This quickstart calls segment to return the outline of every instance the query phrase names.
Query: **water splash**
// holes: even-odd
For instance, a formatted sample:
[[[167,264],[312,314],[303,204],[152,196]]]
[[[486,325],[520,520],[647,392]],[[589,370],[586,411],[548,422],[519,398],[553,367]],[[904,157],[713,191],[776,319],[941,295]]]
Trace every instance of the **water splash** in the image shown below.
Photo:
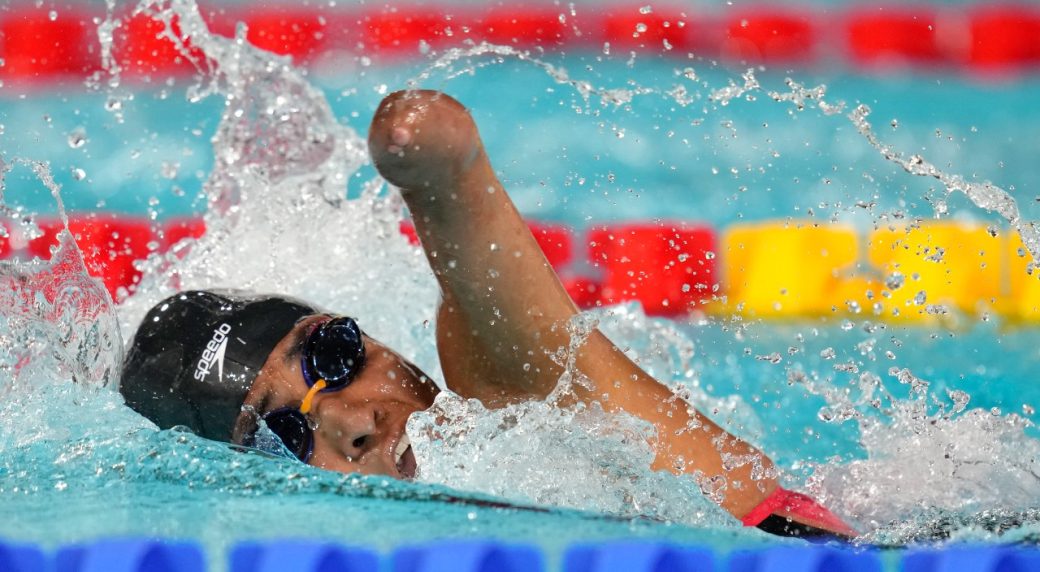
[[[653,428],[644,422],[627,416],[604,413],[598,406],[561,409],[547,402],[528,402],[490,411],[475,400],[464,400],[450,393],[442,393],[429,410],[411,415],[408,425],[422,480],[542,506],[567,507],[630,518],[641,516],[667,521],[724,528],[734,526],[732,519],[704,494],[694,476],[677,477],[665,472],[655,473],[647,469],[655,456],[648,443],[654,434]]]
[[[529,51],[483,43],[473,47],[448,49],[413,80],[413,84],[430,79],[435,72],[443,72],[446,80],[474,72],[478,65],[499,64],[510,58],[531,64],[541,69],[558,84],[572,87],[589,107],[591,97],[597,97],[601,106],[621,106],[637,97],[651,95],[667,98],[685,108],[700,99],[689,97],[687,88],[679,83],[667,89],[642,87],[624,88],[608,88],[597,86],[589,81],[572,79],[566,69],[551,64],[531,55]],[[973,182],[958,174],[944,172],[919,154],[907,155],[879,138],[868,120],[870,106],[859,105],[845,116],[870,146],[880,153],[884,159],[897,165],[910,175],[933,178],[941,182],[949,193],[963,193],[974,205],[987,212],[997,214],[1019,234],[1025,246],[1034,258],[1040,258],[1040,226],[1023,218],[1014,199],[1007,191],[988,181]],[[839,115],[846,107],[845,102],[830,103],[826,98],[827,87],[822,85],[809,88],[790,78],[785,79],[788,91],[768,90],[759,82],[753,69],[748,69],[742,76],[743,83],[730,82],[725,86],[710,90],[704,81],[699,86],[709,91],[707,100],[721,107],[728,106],[731,101],[742,98],[753,101],[760,92],[778,102],[791,104],[800,112],[814,105],[826,116]],[[456,61],[481,57],[496,56],[486,62],[468,65],[459,70],[453,69]],[[692,82],[699,81],[695,71],[691,69],[682,75]],[[706,116],[713,110],[705,106],[701,111]]]
[[[997,411],[972,409],[960,414],[922,414],[919,402],[897,403],[886,419],[864,418],[860,420],[862,443],[869,457],[842,465],[820,466],[813,479],[815,488],[843,514],[854,515],[855,521],[866,529],[881,529],[877,534],[879,541],[891,534],[890,523],[914,522],[928,511],[944,511],[951,514],[970,515],[991,511],[1017,511],[1034,505],[1040,494],[1040,443],[1024,434],[1031,423],[1014,414],[1004,415]]]
[[[100,281],[88,275],[81,253],[66,227],[57,235],[58,243],[49,261],[34,260],[30,262],[0,260],[0,331],[6,332],[0,339],[0,393],[23,393],[37,379],[58,379],[96,388],[112,387],[117,381],[122,348],[113,303]],[[0,164],[0,203],[3,202],[4,179],[14,166],[27,167],[49,191],[56,202],[60,218],[67,227],[67,220],[58,187],[45,163],[16,159]],[[38,230],[31,216],[18,216],[18,211],[4,205],[5,228],[8,224],[27,236]]]
[[[245,42],[243,27],[233,39],[211,34],[194,1],[141,1],[134,10],[164,23],[168,37],[176,37],[180,51],[191,55],[204,75],[187,93],[191,100],[217,96],[225,101],[221,122],[212,140],[215,164],[204,186],[208,207],[204,219],[208,230],[202,239],[167,257],[153,257],[145,266],[145,275],[135,295],[120,307],[121,322],[127,337],[148,308],[161,298],[181,289],[227,287],[292,295],[359,318],[365,330],[414,358],[424,370],[435,375],[439,368],[428,338],[431,334],[418,316],[432,316],[438,291],[420,253],[397,232],[403,205],[397,193],[381,193],[382,183],[375,179],[364,184],[360,199],[346,201],[347,182],[367,160],[366,144],[353,129],[338,122],[321,92],[309,84],[287,58],[275,57]],[[111,42],[103,45],[103,54],[111,51]]]
[[[978,207],[988,212],[997,214],[1007,222],[1018,234],[1034,259],[1040,258],[1040,229],[1035,222],[1023,219],[1014,198],[1005,190],[988,181],[972,182],[965,179],[962,175],[943,172],[919,154],[907,155],[880,140],[877,136],[868,120],[871,111],[868,105],[859,105],[853,110],[847,116],[857,130],[885,159],[898,165],[910,175],[934,178],[942,183],[949,193],[963,193]],[[789,80],[793,91],[803,91],[801,87]],[[821,106],[825,104],[821,95],[813,98],[820,102]]]

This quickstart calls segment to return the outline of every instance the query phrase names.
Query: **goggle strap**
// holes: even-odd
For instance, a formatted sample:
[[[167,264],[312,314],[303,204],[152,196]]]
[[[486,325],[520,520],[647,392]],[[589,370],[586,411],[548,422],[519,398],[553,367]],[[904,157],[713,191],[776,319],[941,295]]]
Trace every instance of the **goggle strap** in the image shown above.
[[[322,390],[326,388],[327,385],[324,379],[319,379],[310,389],[304,398],[299,408],[300,413],[307,415],[312,407],[312,402],[315,395]]]

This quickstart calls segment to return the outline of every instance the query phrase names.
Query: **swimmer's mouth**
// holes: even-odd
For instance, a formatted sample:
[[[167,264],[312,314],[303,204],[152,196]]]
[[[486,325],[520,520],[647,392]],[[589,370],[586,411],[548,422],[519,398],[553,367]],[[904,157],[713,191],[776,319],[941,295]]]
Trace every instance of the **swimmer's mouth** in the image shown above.
[[[411,479],[415,476],[417,465],[408,434],[403,434],[394,451],[394,458],[397,470],[402,478]]]

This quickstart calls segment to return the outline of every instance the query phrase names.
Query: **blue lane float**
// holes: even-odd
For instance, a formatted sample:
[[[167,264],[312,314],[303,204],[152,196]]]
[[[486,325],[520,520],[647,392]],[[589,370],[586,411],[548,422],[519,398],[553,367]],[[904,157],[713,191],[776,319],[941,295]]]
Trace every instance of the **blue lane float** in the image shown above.
[[[88,544],[68,546],[58,550],[54,558],[54,572],[204,572],[206,568],[203,552],[197,544],[190,542],[135,539],[107,539]]]
[[[508,544],[486,541],[444,541],[436,544],[414,547],[401,547],[392,554],[393,572],[542,572],[545,568],[543,557],[540,551],[533,546]]]
[[[754,551],[739,551],[731,554],[728,563],[728,572],[882,572],[883,566],[877,554],[871,551],[855,551],[824,546],[815,547],[793,546],[781,546]]]
[[[0,571],[5,572],[34,572],[44,569],[47,563],[46,557],[40,549],[34,546],[17,544],[0,543]]]
[[[567,550],[564,556],[563,572],[712,572],[716,570],[715,556],[709,549],[698,547],[681,547],[662,543],[640,542],[618,542],[602,545],[576,545]]]
[[[960,546],[938,551],[917,551],[906,554],[901,561],[901,572],[1034,572],[1040,570],[1040,550],[1011,547],[975,546]]]
[[[275,540],[239,543],[228,552],[228,572],[542,572],[547,570],[542,550],[534,546],[493,541],[449,540],[426,545],[401,547],[388,554],[326,542],[302,540]],[[880,572],[885,568],[876,550],[810,545],[784,545],[720,555],[705,547],[681,546],[653,541],[622,541],[598,544],[577,544],[565,550],[558,572]],[[206,572],[205,554],[197,542],[147,539],[107,539],[45,551],[36,546],[0,541],[0,572]],[[897,569],[901,572],[1040,572],[1040,547],[958,546],[932,550],[914,550],[903,553]]]
[[[371,572],[379,569],[379,556],[375,552],[365,549],[345,547],[331,543],[300,540],[286,540],[263,543],[251,542],[239,544],[232,549],[229,559],[229,572],[284,572],[288,571],[309,572]]]

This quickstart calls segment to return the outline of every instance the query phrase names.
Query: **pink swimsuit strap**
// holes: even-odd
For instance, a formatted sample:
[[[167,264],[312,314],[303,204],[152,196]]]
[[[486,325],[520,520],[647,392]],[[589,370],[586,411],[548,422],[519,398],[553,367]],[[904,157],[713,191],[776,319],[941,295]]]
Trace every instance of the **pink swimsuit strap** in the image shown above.
[[[756,526],[770,516],[778,512],[785,513],[777,516],[790,516],[800,523],[831,531],[849,536],[856,536],[857,532],[826,508],[810,497],[778,487],[773,493],[741,519],[742,523],[746,526]]]

